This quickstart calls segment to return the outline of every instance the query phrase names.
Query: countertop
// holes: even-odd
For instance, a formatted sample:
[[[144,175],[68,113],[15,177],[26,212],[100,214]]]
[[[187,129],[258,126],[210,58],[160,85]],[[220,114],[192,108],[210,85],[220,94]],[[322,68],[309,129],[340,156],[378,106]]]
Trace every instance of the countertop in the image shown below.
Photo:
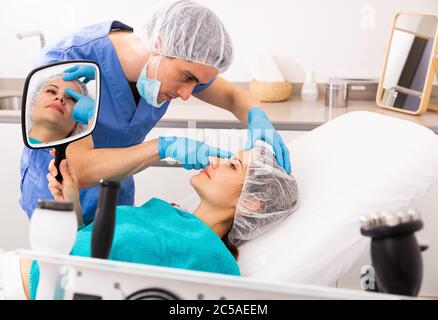
[[[262,103],[261,107],[266,113],[271,121],[278,130],[283,130],[304,131],[311,130],[334,118],[349,112],[358,111],[365,111],[374,112],[412,121],[421,125],[426,126],[438,134],[438,112],[429,111],[419,116],[409,115],[398,112],[385,109],[378,107],[374,101],[349,101],[348,107],[333,108],[331,114],[329,108],[324,105],[324,101],[320,99],[314,102],[303,102],[299,97],[293,96],[289,101],[274,103]],[[184,103],[178,102],[171,105],[159,124],[160,127],[186,127],[188,121],[196,121],[196,128],[211,128],[238,129],[244,127],[231,113],[223,109],[211,106],[193,97]]]
[[[3,97],[17,96],[21,96],[22,94],[22,90],[7,89],[3,89],[1,90],[0,91],[0,98]],[[2,111],[1,109],[0,111]]]
[[[394,111],[378,108],[374,101],[349,101],[347,107],[333,108],[330,116],[330,109],[324,106],[323,95],[320,93],[320,99],[314,102],[303,102],[297,95],[293,95],[290,99],[284,102],[272,103],[262,103],[261,108],[265,111],[275,127],[279,130],[304,131],[311,130],[334,118],[346,113],[356,111],[367,111],[374,112],[412,121],[429,128],[438,134],[438,112],[429,111],[419,116],[409,115]],[[187,128],[189,120],[198,128],[229,129],[241,129],[245,127],[228,111],[209,105],[194,97],[185,102],[179,99],[171,103],[168,110],[156,127],[175,128]],[[11,110],[0,110],[0,123],[21,123],[21,111]],[[0,97],[14,92],[10,90],[0,90]]]

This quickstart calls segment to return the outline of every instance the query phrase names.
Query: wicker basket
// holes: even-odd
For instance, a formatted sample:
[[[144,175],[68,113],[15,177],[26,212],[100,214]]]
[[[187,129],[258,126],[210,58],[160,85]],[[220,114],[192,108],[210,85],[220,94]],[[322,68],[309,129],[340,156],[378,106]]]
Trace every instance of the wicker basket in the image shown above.
[[[249,91],[262,102],[278,102],[287,100],[291,96],[292,92],[292,85],[289,81],[279,82],[261,82],[256,80],[252,80],[249,85]]]

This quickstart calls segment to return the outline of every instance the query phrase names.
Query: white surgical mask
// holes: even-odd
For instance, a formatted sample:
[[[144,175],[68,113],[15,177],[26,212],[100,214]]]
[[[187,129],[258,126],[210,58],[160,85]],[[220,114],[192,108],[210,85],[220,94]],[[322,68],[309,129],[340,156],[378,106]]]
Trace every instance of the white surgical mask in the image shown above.
[[[157,78],[158,68],[160,64],[161,60],[161,55],[159,56],[159,60],[156,72],[155,73],[155,79],[151,79],[147,77],[147,68],[149,64],[152,60],[151,61],[152,53],[148,61],[144,67],[140,75],[136,84],[137,89],[140,95],[151,105],[156,108],[160,108],[166,101],[163,101],[160,105],[157,100],[160,91],[161,83]]]

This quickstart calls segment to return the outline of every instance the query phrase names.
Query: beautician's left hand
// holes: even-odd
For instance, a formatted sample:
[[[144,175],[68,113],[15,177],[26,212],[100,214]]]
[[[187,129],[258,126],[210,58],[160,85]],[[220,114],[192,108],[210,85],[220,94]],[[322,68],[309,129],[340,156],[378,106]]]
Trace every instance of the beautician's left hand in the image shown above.
[[[92,119],[94,108],[94,100],[88,97],[83,95],[76,91],[70,88],[66,88],[64,91],[76,101],[77,101],[73,107],[72,116],[75,121],[82,125],[87,125],[91,117]]]
[[[292,169],[290,161],[290,153],[282,138],[273,126],[264,112],[259,108],[253,106],[248,113],[248,140],[245,149],[248,150],[254,147],[256,141],[260,140],[264,141],[272,146],[278,163],[287,173],[290,173]]]
[[[76,175],[74,169],[70,163],[65,159],[62,160],[59,167],[61,174],[63,178],[63,182],[59,183],[56,179],[57,174],[58,176],[58,171],[55,165],[55,160],[53,159],[49,164],[49,173],[47,176],[48,183],[48,187],[51,193],[55,200],[60,201],[67,201],[75,203],[80,203],[80,195]],[[50,153],[54,155],[54,150]]]
[[[74,169],[70,162],[69,163],[67,159],[63,159],[60,164],[59,168],[63,179],[62,183],[59,183],[56,178],[58,174],[55,164],[55,160],[52,160],[49,164],[49,173],[47,176],[48,183],[48,187],[52,195],[56,201],[66,201],[74,203],[74,209],[76,213],[78,224],[80,227],[83,223],[82,212],[80,201],[80,194],[76,174]],[[53,149],[49,152],[54,158],[56,154],[56,151]]]

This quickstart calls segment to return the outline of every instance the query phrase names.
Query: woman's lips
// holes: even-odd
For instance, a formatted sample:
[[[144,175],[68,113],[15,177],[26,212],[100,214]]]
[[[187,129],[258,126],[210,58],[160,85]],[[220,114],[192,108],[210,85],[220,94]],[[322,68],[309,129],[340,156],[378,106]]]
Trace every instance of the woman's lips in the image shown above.
[[[64,108],[61,104],[53,103],[48,105],[47,104],[46,108],[54,108],[58,110],[63,116],[64,114]]]

